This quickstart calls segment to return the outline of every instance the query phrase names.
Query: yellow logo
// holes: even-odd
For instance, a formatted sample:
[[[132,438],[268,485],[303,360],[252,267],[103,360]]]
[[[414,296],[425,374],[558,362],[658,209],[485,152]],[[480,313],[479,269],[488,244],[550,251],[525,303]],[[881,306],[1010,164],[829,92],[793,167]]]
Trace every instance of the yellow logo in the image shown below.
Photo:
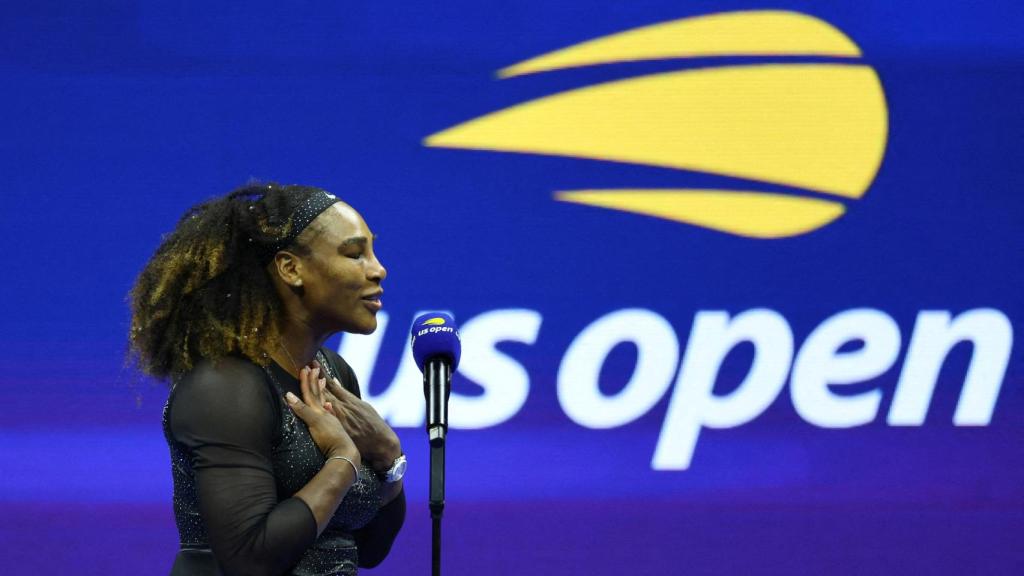
[[[498,71],[499,79],[572,68],[613,63],[722,56],[783,56],[830,57],[830,62],[773,62],[670,71],[592,85],[543,97],[493,112],[428,136],[425,146],[529,153],[638,164],[725,176],[796,189],[768,192],[738,189],[650,188],[567,190],[554,192],[556,200],[648,215],[748,237],[779,238],[808,233],[833,221],[844,213],[848,203],[863,196],[879,171],[887,140],[888,116],[884,92],[875,70],[861,60],[861,51],[851,39],[828,23],[803,13],[770,10],[720,13],[660,23],[602,37],[529,59]]]
[[[436,326],[445,324],[445,319],[440,317],[436,317],[427,320],[422,323],[425,325],[432,325]]]

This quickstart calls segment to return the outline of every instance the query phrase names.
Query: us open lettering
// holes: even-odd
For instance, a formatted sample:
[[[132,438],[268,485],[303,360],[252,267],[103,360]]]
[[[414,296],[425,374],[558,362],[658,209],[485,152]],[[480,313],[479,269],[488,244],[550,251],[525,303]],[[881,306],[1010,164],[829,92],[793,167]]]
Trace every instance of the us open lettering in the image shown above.
[[[684,352],[672,324],[653,310],[630,308],[607,313],[586,326],[566,348],[557,373],[557,399],[567,417],[580,426],[597,430],[618,427],[639,419],[669,394],[669,404],[657,439],[653,441],[653,470],[684,470],[692,465],[701,431],[707,428],[732,428],[751,422],[766,410],[789,384],[790,399],[802,420],[822,428],[850,428],[876,421],[884,393],[877,389],[839,395],[834,388],[869,381],[890,370],[901,355],[902,337],[898,324],[885,312],[870,308],[846,309],[823,320],[798,347],[788,321],[780,313],[761,307],[733,315],[726,311],[702,310],[695,314]],[[1012,322],[999,310],[980,307],[955,315],[945,310],[924,310],[917,314],[886,420],[890,426],[921,426],[924,422],[942,366],[954,345],[968,341],[973,347],[952,422],[957,426],[984,426],[990,423],[1007,368],[1013,341]],[[452,392],[449,408],[450,427],[470,429],[497,426],[515,415],[528,399],[531,375],[519,361],[496,348],[500,342],[536,343],[543,315],[529,309],[498,309],[468,319],[461,328],[463,352],[459,373],[482,388],[484,394],[470,397]],[[366,397],[393,426],[420,427],[424,418],[420,375],[408,348],[391,383],[381,394]],[[371,336],[345,336],[339,349],[363,383],[370,382],[389,319],[383,311],[378,316],[379,329]],[[624,342],[635,346],[638,354],[630,378],[618,392],[607,396],[598,387],[599,374],[611,350]],[[724,360],[733,348],[744,343],[753,344],[754,357],[741,383],[726,395],[713,393]],[[862,344],[850,352],[842,348],[853,341]]]

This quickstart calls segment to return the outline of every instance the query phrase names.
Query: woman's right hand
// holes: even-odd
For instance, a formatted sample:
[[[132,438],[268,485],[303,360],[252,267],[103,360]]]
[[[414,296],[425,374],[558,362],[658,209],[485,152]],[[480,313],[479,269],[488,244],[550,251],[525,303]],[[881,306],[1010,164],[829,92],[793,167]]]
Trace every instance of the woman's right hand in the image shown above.
[[[300,369],[300,390],[303,396],[301,400],[291,392],[287,392],[285,396],[286,401],[295,414],[306,423],[314,442],[325,456],[344,456],[352,460],[357,469],[360,464],[360,454],[351,438],[334,414],[324,408],[326,380],[321,378],[319,367],[311,368],[307,366]]]

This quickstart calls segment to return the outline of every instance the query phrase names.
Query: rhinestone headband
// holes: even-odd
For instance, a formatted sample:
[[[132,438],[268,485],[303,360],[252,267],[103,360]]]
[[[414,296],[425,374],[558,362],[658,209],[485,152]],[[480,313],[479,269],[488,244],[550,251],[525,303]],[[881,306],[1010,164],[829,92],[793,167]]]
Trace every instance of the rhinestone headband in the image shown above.
[[[295,210],[291,217],[292,223],[289,233],[269,247],[264,259],[269,263],[277,252],[286,248],[293,243],[298,236],[304,231],[313,220],[329,207],[340,200],[336,196],[321,190],[314,193]]]

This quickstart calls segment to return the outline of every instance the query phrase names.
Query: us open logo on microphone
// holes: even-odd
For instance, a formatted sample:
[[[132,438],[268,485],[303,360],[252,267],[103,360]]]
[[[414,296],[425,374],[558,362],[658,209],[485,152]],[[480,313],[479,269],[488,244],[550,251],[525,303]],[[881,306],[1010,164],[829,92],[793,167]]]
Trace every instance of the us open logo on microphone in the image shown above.
[[[417,336],[421,336],[425,335],[429,333],[440,333],[438,332],[454,333],[455,329],[450,327],[442,326],[433,326],[431,327],[422,329],[417,332]]]
[[[559,201],[640,214],[752,238],[784,238],[808,233],[834,221],[867,192],[879,169],[887,143],[888,115],[883,87],[873,67],[863,62],[860,48],[839,29],[815,17],[791,11],[766,10],[719,13],[659,23],[598,38],[541,55],[499,70],[500,80],[600,65],[670,60],[699,67],[640,76],[586,86],[535,99],[475,118],[426,137],[425,146],[536,154],[635,164],[724,177],[732,188],[650,188],[559,190],[553,196]],[[755,63],[705,66],[731,58],[757,58]]]
[[[426,326],[415,332],[412,339],[412,344],[415,344],[416,338],[433,333],[456,333],[456,337],[458,337],[456,329],[450,326],[446,326],[446,320],[442,317],[435,317],[423,321],[420,326]]]

